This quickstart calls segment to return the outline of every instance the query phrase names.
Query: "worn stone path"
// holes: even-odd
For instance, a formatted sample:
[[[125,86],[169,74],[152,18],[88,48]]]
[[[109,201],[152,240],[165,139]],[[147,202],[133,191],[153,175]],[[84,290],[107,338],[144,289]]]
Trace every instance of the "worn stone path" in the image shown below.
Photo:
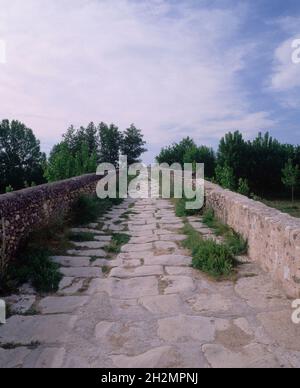
[[[87,368],[186,367],[300,367],[300,327],[291,322],[291,303],[273,285],[269,277],[255,265],[247,262],[240,266],[237,282],[215,282],[191,267],[191,258],[188,252],[181,248],[180,242],[186,238],[180,231],[183,225],[182,220],[176,217],[173,205],[169,201],[157,199],[153,200],[136,200],[132,209],[132,201],[126,201],[108,213],[103,224],[89,225],[90,232],[96,235],[95,243],[81,243],[64,257],[55,257],[54,260],[61,264],[64,276],[58,294],[35,301],[34,307],[37,313],[31,316],[16,315],[9,319],[6,325],[0,327],[0,367],[56,367]],[[130,234],[131,240],[114,260],[109,260],[103,248],[110,242],[110,237],[102,231],[116,231]],[[202,235],[211,236],[211,231],[204,227],[198,218],[193,217],[188,220]],[[102,266],[111,268],[107,275],[102,273]],[[88,230],[84,228],[74,230],[78,232]],[[126,217],[120,219],[126,213]]]

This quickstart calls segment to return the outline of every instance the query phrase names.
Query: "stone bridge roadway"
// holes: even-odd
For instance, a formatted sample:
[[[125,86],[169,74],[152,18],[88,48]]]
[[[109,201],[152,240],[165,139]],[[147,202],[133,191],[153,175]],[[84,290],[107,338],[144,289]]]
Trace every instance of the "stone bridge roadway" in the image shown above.
[[[105,215],[102,231],[97,224],[88,226],[95,232],[97,242],[77,243],[77,249],[68,252],[68,256],[53,258],[61,264],[64,276],[58,294],[35,300],[34,315],[15,315],[8,320],[7,324],[0,327],[0,367],[90,367],[95,368],[108,367],[216,367],[300,367],[300,327],[291,322],[291,301],[272,285],[270,278],[255,265],[247,262],[240,266],[237,281],[215,282],[191,267],[191,256],[181,246],[180,242],[185,238],[180,231],[183,225],[182,220],[175,216],[174,207],[168,200],[146,200],[126,201]],[[102,248],[110,242],[105,230],[120,232],[125,231],[131,235],[130,242],[114,260],[107,260]],[[202,233],[210,233],[201,226],[200,220],[191,218],[190,222]],[[109,266],[111,270],[106,276],[102,271],[102,266]],[[120,223],[120,217],[129,210],[131,214]]]

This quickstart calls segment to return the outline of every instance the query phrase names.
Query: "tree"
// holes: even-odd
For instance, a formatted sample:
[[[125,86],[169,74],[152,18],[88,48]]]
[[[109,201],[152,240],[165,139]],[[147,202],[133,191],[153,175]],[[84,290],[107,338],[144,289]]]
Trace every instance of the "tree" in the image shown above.
[[[249,196],[250,194],[250,190],[249,185],[247,179],[244,179],[240,178],[239,181],[238,188],[237,192],[240,194],[245,196]]]
[[[196,144],[195,144],[194,140],[189,137],[188,137],[181,140],[180,143],[175,143],[171,146],[167,147],[161,149],[160,153],[156,158],[157,162],[161,164],[164,163],[171,165],[175,163],[178,163],[182,165],[184,164],[185,156],[190,150],[197,148]]]
[[[67,142],[64,141],[54,146],[50,154],[45,173],[45,176],[49,182],[53,182],[61,180],[70,178],[76,175],[76,171],[75,158],[70,151]]]
[[[11,187],[15,190],[21,189],[25,187],[25,182],[27,182],[30,187],[33,183],[39,184],[44,183],[43,168],[46,158],[45,154],[40,151],[40,143],[34,135],[32,130],[26,127],[23,123],[16,121],[3,120],[0,124],[0,188],[1,192],[5,191],[6,187]]]
[[[96,171],[97,167],[97,154],[94,152],[90,153],[90,150],[89,145],[86,141],[81,144],[81,149],[76,153],[75,158],[75,174],[78,176],[89,173],[92,173]]]
[[[235,178],[233,169],[227,165],[223,167],[219,165],[216,168],[216,177],[217,181],[223,188],[228,189],[234,191],[236,188]]]
[[[294,190],[298,183],[299,173],[299,167],[298,165],[294,166],[292,161],[290,158],[282,171],[282,182],[286,187],[291,189],[292,197],[292,201],[294,204]]]
[[[109,126],[102,122],[99,126],[100,148],[100,161],[103,163],[110,163],[117,166],[119,158],[120,150],[122,142],[122,134],[119,130],[118,127],[113,124]]]
[[[248,155],[248,150],[247,143],[244,141],[243,136],[239,131],[232,133],[230,132],[223,137],[220,142],[218,151],[217,162],[219,166],[223,168],[228,167],[232,170],[235,186],[237,183],[239,178],[247,178],[248,164],[249,160]]]
[[[127,160],[129,165],[140,162],[140,156],[148,150],[145,147],[146,142],[144,141],[144,137],[141,131],[132,124],[128,129],[124,132],[123,137],[121,144],[121,151],[123,155],[127,156]]]
[[[84,143],[88,145],[88,151],[90,156],[93,153],[98,153],[99,147],[99,140],[97,128],[92,121],[87,127],[81,127],[77,129],[72,125],[63,136],[63,140],[68,146],[73,155],[81,150],[82,144]]]
[[[128,150],[128,154],[132,160],[136,161],[137,159],[145,149],[143,148],[144,144],[143,137],[140,130],[138,130],[132,125],[129,129],[125,131],[124,136],[114,124],[108,125],[103,122],[97,126],[92,121],[86,128],[81,126],[78,130],[72,125],[63,136],[63,141],[54,146],[50,154],[45,174],[49,182],[56,181],[73,177],[88,173],[96,172],[98,162],[111,163],[117,166],[121,148]]]
[[[282,178],[282,170],[290,157],[292,157],[293,151],[293,146],[281,144],[268,133],[263,134],[259,133],[257,137],[251,142],[249,142],[248,165],[248,177],[251,189],[263,197],[270,194],[278,193],[283,190]]]
[[[204,146],[196,147],[198,146],[193,146],[188,150],[187,150],[184,156],[184,163],[204,163],[205,171],[205,177],[210,178],[214,177],[215,169],[215,165],[216,161],[215,154],[212,148],[211,148]]]

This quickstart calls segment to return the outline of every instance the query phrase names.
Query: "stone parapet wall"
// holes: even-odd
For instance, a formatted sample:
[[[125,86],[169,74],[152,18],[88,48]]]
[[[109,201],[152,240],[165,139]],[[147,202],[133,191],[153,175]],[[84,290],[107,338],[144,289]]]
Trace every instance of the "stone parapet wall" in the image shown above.
[[[259,263],[263,269],[269,272],[272,276],[275,282],[279,284],[291,298],[300,298],[300,219],[294,218],[275,209],[268,207],[262,203],[254,201],[236,193],[224,189],[212,183],[206,182],[206,206],[213,209],[217,218],[231,227],[249,241],[249,257],[254,261]]]
[[[5,255],[8,260],[14,257],[21,241],[32,231],[40,226],[46,225],[57,216],[65,214],[69,210],[76,199],[82,195],[95,193],[97,182],[102,178],[94,174],[89,174],[62,181],[26,189],[7,194],[0,195],[0,251],[2,254],[5,246]]]

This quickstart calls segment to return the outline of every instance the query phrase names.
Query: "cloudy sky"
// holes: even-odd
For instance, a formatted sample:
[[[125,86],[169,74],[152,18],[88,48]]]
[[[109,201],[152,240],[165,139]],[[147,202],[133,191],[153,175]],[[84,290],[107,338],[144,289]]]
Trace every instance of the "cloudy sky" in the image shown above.
[[[292,62],[292,41],[300,37],[300,2],[295,0],[59,0],[0,0],[0,41],[5,42],[7,62],[0,64],[0,118],[18,119],[30,126],[41,141],[43,150],[48,152],[70,124],[85,125],[89,122],[114,122],[123,129],[133,123],[144,130],[149,150],[145,160],[150,161],[160,148],[187,135],[194,137],[197,142],[216,147],[219,139],[226,131],[240,129],[248,139],[261,130],[268,130],[283,142],[300,143],[300,65]]]

